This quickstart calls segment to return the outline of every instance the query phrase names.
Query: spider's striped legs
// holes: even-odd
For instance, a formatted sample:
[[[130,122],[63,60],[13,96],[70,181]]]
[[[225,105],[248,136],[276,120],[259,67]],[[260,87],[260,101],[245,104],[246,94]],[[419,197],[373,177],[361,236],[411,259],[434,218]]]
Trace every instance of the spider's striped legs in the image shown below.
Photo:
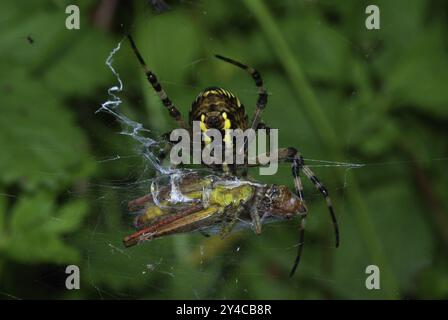
[[[327,206],[331,217],[335,233],[335,244],[336,248],[339,247],[339,230],[337,221],[336,216],[334,212],[333,206],[327,190],[325,186],[324,186],[314,174],[309,167],[303,164],[302,166],[302,170],[307,177],[314,185],[318,191],[322,194],[326,201]],[[300,156],[302,160],[302,164],[303,162],[303,158]]]
[[[255,114],[253,118],[251,128],[255,130],[258,126],[260,120],[261,114],[267,103],[267,92],[263,85],[263,81],[259,72],[253,68],[234,60],[220,55],[215,55],[215,57],[224,61],[230,63],[243,69],[247,71],[253,78],[258,89],[258,97]]]
[[[314,174],[309,167],[305,165],[302,157],[295,148],[282,148],[277,151],[278,162],[292,162],[292,171],[296,192],[299,198],[304,201],[303,189],[300,177],[300,172],[303,172],[316,188],[324,197],[332,220],[335,233],[335,239],[336,247],[339,247],[339,230],[335,214],[333,208],[332,203],[327,190]],[[300,240],[298,251],[290,276],[294,274],[301,257],[303,246],[305,225],[306,223],[306,213],[301,215],[301,219],[299,228]],[[260,162],[257,158],[256,164],[251,166],[261,166]],[[266,155],[262,156],[265,158]]]
[[[266,130],[267,138],[268,139],[270,139],[270,130],[272,129],[263,122],[259,122],[257,126],[257,131],[258,129],[262,129]],[[248,173],[248,165],[246,159],[245,162],[245,164],[239,168],[238,169],[242,170],[240,171],[240,175],[243,177],[247,177]],[[245,159],[248,157],[248,145],[246,140],[245,142],[245,149],[244,153],[245,155]],[[237,173],[236,166],[235,168],[235,176]]]
[[[166,93],[161,86],[157,78],[153,72],[148,68],[143,58],[138,50],[132,37],[128,34],[127,36],[130,42],[132,48],[136,56],[146,75],[149,82],[156,92],[163,104],[167,109],[171,117],[175,119],[175,120],[181,128],[185,128],[184,122],[180,113],[173,103],[168,97]]]
[[[299,238],[298,251],[292,268],[290,272],[289,277],[292,277],[294,274],[300,261],[301,256],[302,254],[304,242],[304,238],[306,221],[306,215],[305,215],[301,217],[299,228]]]
[[[300,171],[303,167],[303,159],[297,155],[297,150],[288,148],[286,149],[287,153],[283,156],[283,159],[288,159],[292,154],[292,163],[291,168],[294,179],[294,183],[297,195],[302,202],[305,203],[302,183],[300,177]],[[299,264],[301,257],[303,249],[305,237],[305,231],[307,211],[300,217],[299,232],[299,241],[297,254],[292,268],[289,275],[291,277],[293,276]],[[287,154],[290,153],[290,155]]]
[[[293,175],[298,184],[296,186],[297,188],[301,188],[300,182],[300,178],[297,171],[299,170],[303,172],[306,176],[314,185],[317,190],[322,194],[325,199],[332,221],[335,233],[335,244],[337,248],[339,245],[339,230],[336,217],[334,211],[333,206],[326,187],[322,184],[309,167],[305,165],[303,157],[298,152],[295,148],[288,148],[284,149],[279,149],[279,161],[290,161],[292,155]],[[282,150],[287,150],[285,151],[281,155]]]
[[[255,130],[258,128],[261,117],[261,114],[265,107],[268,99],[267,92],[263,85],[263,81],[259,72],[253,68],[235,60],[219,55],[215,55],[215,57],[226,62],[234,65],[247,71],[252,77],[258,89],[258,96],[255,113],[251,125],[251,129]],[[242,148],[235,151],[238,153],[244,152],[245,155],[247,155],[248,146],[251,141],[248,141],[247,137],[246,137]],[[247,165],[245,160],[242,172],[242,176],[247,176]]]
[[[332,221],[335,233],[335,243],[337,248],[339,245],[339,231],[336,217],[334,211],[332,203],[326,188],[319,180],[314,174],[309,167],[305,165],[303,158],[298,151],[294,148],[281,148],[277,150],[277,156],[278,162],[292,162],[292,173],[293,173],[296,190],[298,192],[298,196],[303,200],[303,191],[299,174],[301,170],[314,185],[317,190],[322,194],[325,199]],[[248,165],[251,166],[261,166],[260,162],[258,159],[262,157],[265,158],[268,156],[263,155],[258,157],[255,165]]]

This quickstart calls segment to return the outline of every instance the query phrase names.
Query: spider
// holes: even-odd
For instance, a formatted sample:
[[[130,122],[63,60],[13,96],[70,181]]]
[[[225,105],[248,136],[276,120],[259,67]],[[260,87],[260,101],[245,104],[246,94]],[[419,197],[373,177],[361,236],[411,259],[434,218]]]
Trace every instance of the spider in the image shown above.
[[[129,42],[148,80],[172,118],[176,121],[179,127],[191,130],[194,121],[199,121],[203,130],[216,129],[223,132],[227,129],[240,129],[244,131],[249,128],[256,129],[265,128],[269,129],[261,120],[261,115],[267,104],[268,95],[259,72],[253,68],[235,60],[215,54],[216,58],[236,66],[248,72],[253,79],[258,90],[258,98],[256,104],[255,113],[250,124],[244,106],[234,94],[220,87],[209,87],[200,92],[192,104],[189,114],[189,121],[187,126],[181,114],[163,89],[155,74],[149,69],[138,49],[132,37],[128,35]],[[339,230],[332,203],[326,188],[305,163],[303,157],[296,148],[290,147],[286,148],[279,148],[277,152],[279,162],[290,162],[296,194],[304,204],[304,194],[300,175],[301,171],[309,179],[325,199],[332,221],[335,234],[335,246],[339,247]],[[299,236],[299,244],[296,259],[290,275],[294,274],[301,257],[304,241],[304,234],[307,211],[300,213]],[[258,215],[252,215],[254,227],[257,233],[261,233],[261,224]],[[243,164],[241,175],[246,175],[247,164]],[[233,174],[237,175],[237,164],[231,168]],[[261,166],[259,162],[252,166]]]

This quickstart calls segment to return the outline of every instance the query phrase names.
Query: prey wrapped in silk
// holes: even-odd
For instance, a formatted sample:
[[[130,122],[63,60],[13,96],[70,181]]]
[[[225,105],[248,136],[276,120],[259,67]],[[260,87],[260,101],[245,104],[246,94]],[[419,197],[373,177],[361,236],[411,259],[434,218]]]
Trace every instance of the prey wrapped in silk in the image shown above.
[[[151,193],[129,202],[128,207],[130,212],[138,212],[133,224],[137,231],[124,238],[124,246],[129,247],[141,242],[169,235],[197,231],[207,234],[219,233],[223,237],[236,228],[252,227],[256,233],[261,233],[261,224],[280,219],[287,219],[297,215],[302,215],[306,213],[306,208],[303,202],[285,186],[259,183],[228,176],[220,176],[214,175],[202,176],[194,171],[176,179],[171,179],[171,183],[160,186],[157,181],[152,184]]]

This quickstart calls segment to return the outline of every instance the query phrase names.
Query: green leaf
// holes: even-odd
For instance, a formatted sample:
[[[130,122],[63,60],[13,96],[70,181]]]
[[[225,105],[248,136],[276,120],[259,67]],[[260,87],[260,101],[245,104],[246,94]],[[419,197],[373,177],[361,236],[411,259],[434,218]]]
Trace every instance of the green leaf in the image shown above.
[[[183,115],[185,119],[188,119],[188,109],[195,96],[195,92],[192,93],[190,86],[186,85],[186,79],[193,65],[190,63],[198,59],[197,53],[200,42],[200,31],[192,20],[187,18],[180,13],[174,12],[163,19],[153,19],[149,25],[147,21],[142,21],[139,28],[140,32],[136,34],[137,45],[150,69],[155,73],[168,95],[173,101]],[[155,92],[148,82],[134,55],[133,62],[138,69],[142,80],[142,90],[148,110],[149,122],[152,128],[160,132],[167,129],[166,123],[172,124],[175,123],[169,116]],[[158,41],[162,33],[164,39],[170,39],[170,41]]]
[[[65,39],[61,39],[61,46],[69,45],[69,49],[64,47],[58,47],[52,54],[56,56],[50,61],[45,61],[49,64],[42,67],[43,79],[47,87],[51,88],[54,93],[60,94],[66,96],[78,96],[87,95],[97,91],[98,88],[110,85],[112,78],[112,74],[109,69],[105,66],[105,61],[114,45],[112,41],[103,34],[93,29],[89,29],[74,37],[69,37],[64,33]],[[91,105],[93,106],[84,106],[93,113],[99,106]],[[95,50],[91,50],[94,46]]]
[[[24,263],[50,262],[59,263],[75,262],[80,258],[79,253],[75,248],[67,244],[64,240],[64,236],[78,229],[83,219],[87,213],[87,203],[83,200],[72,201],[60,207],[56,207],[55,203],[51,196],[41,193],[37,195],[22,197],[8,214],[11,216],[2,233],[4,233],[3,250],[7,256],[14,260]]]
[[[375,188],[370,191],[366,190],[366,201],[371,211],[376,231],[382,243],[385,253],[390,260],[392,269],[399,282],[401,289],[405,292],[410,289],[418,273],[430,265],[433,255],[432,247],[434,243],[430,227],[425,219],[425,210],[418,201],[417,194],[403,175],[405,172],[403,166],[389,171],[390,177],[393,170],[400,178],[387,184],[383,183],[380,188]],[[337,268],[335,276],[341,282],[334,288],[348,298],[382,298],[385,290],[366,290],[364,283],[366,278],[365,269],[368,265],[378,265],[381,273],[382,267],[377,261],[373,261],[366,253],[364,243],[360,241],[346,243],[351,239],[360,239],[359,230],[349,217],[344,217],[341,222],[343,235],[341,245],[335,256]]]
[[[414,44],[409,50],[408,54],[394,63],[385,73],[386,79],[385,88],[386,92],[391,98],[396,108],[405,107],[410,107],[429,114],[433,114],[438,117],[448,117],[448,94],[446,88],[448,81],[448,61],[446,57],[445,49],[442,45],[444,36],[439,27],[437,27],[423,33],[418,34]]]
[[[27,74],[26,70],[16,67],[13,77],[7,77],[0,79],[0,86],[8,89],[0,95],[2,114],[0,118],[0,144],[2,148],[0,155],[0,183],[6,185],[16,183],[29,190],[35,189],[39,186],[56,189],[73,182],[74,179],[82,177],[93,171],[95,163],[90,159],[86,140],[82,132],[77,126],[71,113],[57,97],[46,90],[44,86]]]

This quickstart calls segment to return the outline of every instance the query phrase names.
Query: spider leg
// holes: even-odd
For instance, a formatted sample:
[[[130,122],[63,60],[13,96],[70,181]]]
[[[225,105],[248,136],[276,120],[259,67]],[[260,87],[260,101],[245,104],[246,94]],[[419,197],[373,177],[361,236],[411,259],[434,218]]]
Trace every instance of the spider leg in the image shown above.
[[[294,178],[294,182],[296,190],[296,193],[300,200],[304,201],[304,197],[303,188],[300,176],[300,171],[302,167],[300,157],[298,157],[296,153],[293,157],[291,168],[292,168],[292,174]]]
[[[332,221],[335,234],[335,243],[336,249],[339,245],[339,230],[337,220],[334,211],[331,199],[330,200],[329,194],[326,188],[319,180],[308,166],[305,165],[303,157],[298,152],[295,148],[287,148],[288,152],[292,157],[293,165],[297,163],[296,165],[306,176],[313,184],[318,191],[322,194],[325,199]]]
[[[302,170],[309,180],[313,183],[315,187],[323,196],[324,197],[332,220],[333,226],[335,233],[335,244],[336,248],[339,247],[339,229],[335,213],[334,212],[333,206],[327,190],[325,186],[324,186],[314,174],[309,167],[304,164],[303,163],[303,158],[300,156],[302,163]]]
[[[268,136],[271,129],[271,128],[264,123],[265,122],[260,121],[257,126],[257,130],[259,129],[263,129],[267,130],[267,131]]]
[[[301,165],[300,156],[297,156],[297,151],[295,152],[289,152],[294,154],[291,167],[292,169],[292,174],[294,178],[294,182],[296,193],[300,200],[304,203],[305,199],[304,200],[304,195],[302,183],[300,177],[300,173]],[[305,231],[306,220],[307,212],[305,212],[302,216],[300,220],[299,229],[299,241],[297,254],[292,268],[289,275],[291,277],[293,276],[297,268],[300,261],[304,245]]]
[[[253,118],[251,128],[255,130],[258,126],[260,120],[261,114],[267,103],[267,92],[263,85],[263,81],[259,72],[253,68],[249,66],[243,64],[235,60],[219,55],[214,56],[219,59],[234,65],[247,71],[252,77],[258,89],[258,99],[256,105],[256,109],[255,114]]]
[[[252,120],[251,129],[256,130],[259,126],[260,121],[262,112],[266,106],[268,98],[267,92],[263,85],[263,81],[261,76],[259,72],[255,69],[242,63],[232,59],[216,54],[215,57],[226,62],[234,65],[248,72],[252,77],[258,89],[258,96],[255,113]],[[247,153],[248,146],[251,141],[248,141],[247,136],[244,141],[243,147],[235,152],[239,153],[244,152],[245,156]],[[242,176],[245,177],[247,176],[247,165],[245,160],[242,171]]]
[[[168,97],[166,93],[161,86],[157,78],[153,72],[148,68],[142,56],[136,46],[134,41],[132,37],[128,33],[127,37],[136,56],[146,75],[149,82],[153,88],[156,92],[163,104],[167,109],[171,117],[175,119],[175,120],[181,128],[185,128],[184,122],[180,113],[173,103]]]
[[[322,194],[326,201],[327,207],[329,211],[332,221],[335,233],[335,243],[337,248],[339,245],[339,230],[337,220],[329,194],[326,188],[319,180],[308,166],[305,165],[303,158],[298,151],[294,148],[281,148],[277,150],[277,157],[279,162],[292,162],[293,173],[296,189],[300,198],[303,199],[303,191],[301,183],[298,172],[302,171],[313,184],[318,191]],[[258,159],[262,157],[265,159],[266,155],[263,155],[256,158],[255,164],[248,164],[252,167],[262,165]]]
[[[168,155],[169,155],[173,146],[173,142],[170,141],[170,136],[171,132],[167,132],[169,133],[166,133],[161,136],[161,140],[164,144],[164,146],[158,156],[158,158],[161,166]]]
[[[334,211],[331,199],[330,200],[329,194],[326,188],[319,180],[308,166],[305,165],[304,160],[302,156],[295,148],[286,148],[282,155],[279,155],[279,161],[289,161],[292,157],[293,165],[293,175],[296,176],[294,173],[294,167],[296,167],[303,172],[306,176],[313,184],[318,191],[322,194],[325,199],[332,221],[335,234],[335,243],[336,249],[339,245],[339,230],[337,220]],[[294,179],[299,183],[301,179]],[[296,186],[301,187],[301,185],[299,184]],[[278,153],[280,153],[281,148]],[[283,158],[280,157],[283,156]]]
[[[269,140],[270,134],[270,130],[272,129],[263,122],[259,122],[257,126],[257,130],[259,129],[263,129],[267,131],[267,137]],[[240,175],[243,177],[247,177],[248,173],[248,166],[247,161],[244,162],[246,163],[238,168],[239,169],[241,170]],[[245,144],[245,155],[249,154],[248,153],[248,146],[246,142]],[[235,172],[235,176],[237,173],[238,172]]]
[[[302,253],[304,243],[304,239],[306,220],[306,215],[305,215],[301,218],[299,228],[299,239],[298,250],[295,261],[294,262],[293,267],[290,272],[289,277],[293,276],[299,264]]]
[[[327,190],[323,184],[317,178],[309,167],[305,165],[303,158],[295,148],[282,148],[277,150],[278,162],[292,162],[292,171],[296,192],[300,199],[304,202],[304,196],[303,189],[299,173],[302,171],[313,184],[320,193],[324,196],[332,221],[335,234],[335,239],[336,247],[339,247],[339,229],[332,203]],[[300,260],[303,248],[306,213],[301,216],[299,232],[300,234],[300,241],[298,251],[294,265],[290,275],[292,276],[294,273]],[[254,165],[249,166],[260,166],[262,165],[257,158]]]

